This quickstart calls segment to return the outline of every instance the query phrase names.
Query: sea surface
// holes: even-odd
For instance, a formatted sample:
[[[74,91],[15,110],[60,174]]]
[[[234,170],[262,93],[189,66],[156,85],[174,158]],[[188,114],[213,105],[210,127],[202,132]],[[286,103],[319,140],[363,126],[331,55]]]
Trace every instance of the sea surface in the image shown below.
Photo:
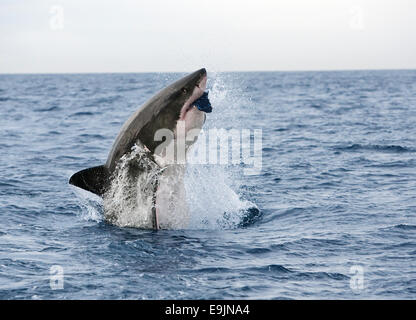
[[[210,97],[214,110],[207,117],[205,128],[262,130],[261,170],[252,176],[244,173],[247,163],[190,165],[186,176],[187,194],[192,216],[190,227],[184,230],[144,230],[113,226],[104,221],[102,204],[98,198],[68,184],[69,177],[77,171],[104,163],[115,138],[126,119],[155,93],[183,74],[73,74],[51,75],[0,75],[0,299],[416,299],[416,71],[264,72],[236,73],[213,73],[208,70]]]

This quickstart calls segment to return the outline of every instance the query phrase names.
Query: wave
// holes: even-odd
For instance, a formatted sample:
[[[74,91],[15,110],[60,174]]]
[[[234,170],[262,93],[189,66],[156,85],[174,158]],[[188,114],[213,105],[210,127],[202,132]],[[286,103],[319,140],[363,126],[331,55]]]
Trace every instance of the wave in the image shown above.
[[[322,280],[320,279],[337,280],[344,281],[350,279],[350,277],[344,274],[335,272],[311,271],[299,271],[287,268],[282,265],[278,264],[271,264],[269,265],[252,267],[231,269],[228,268],[214,267],[199,269],[197,269],[198,272],[211,273],[233,273],[237,271],[241,274],[251,273],[267,275],[288,277],[299,280],[303,279]]]
[[[122,97],[123,96],[116,94],[118,95],[113,95],[111,96],[94,98],[88,101],[85,105],[85,107],[89,107],[96,106],[103,104],[111,104],[121,99]]]
[[[99,134],[80,134],[79,136],[83,138],[86,138],[94,140],[101,140],[106,139],[105,137]]]
[[[247,268],[246,270],[258,272],[263,273],[269,273],[282,274],[293,273],[295,272],[281,265],[275,264],[270,264],[270,265],[259,267],[255,267]]]
[[[364,151],[386,152],[391,153],[397,153],[416,152],[416,150],[398,145],[382,145],[374,144],[376,145],[368,144],[370,145],[356,144],[351,144],[353,145],[345,146],[338,146],[333,148],[336,149],[334,150],[347,152]]]
[[[96,114],[92,112],[79,112],[69,115],[69,117],[75,117],[88,116],[92,116]]]
[[[57,106],[50,106],[52,107],[48,107],[36,109],[33,111],[38,112],[48,112],[57,111],[61,110],[61,108]]]
[[[401,231],[400,230],[412,231],[416,230],[416,225],[404,224],[399,224],[389,227],[380,229],[383,230],[390,230],[392,231],[397,230]]]
[[[345,280],[343,281],[350,279],[350,277],[341,273],[318,272],[298,272],[296,275],[297,278],[308,279],[322,279],[341,280]]]
[[[400,224],[398,225],[396,225],[392,228],[396,229],[405,230],[416,230],[416,225]]]

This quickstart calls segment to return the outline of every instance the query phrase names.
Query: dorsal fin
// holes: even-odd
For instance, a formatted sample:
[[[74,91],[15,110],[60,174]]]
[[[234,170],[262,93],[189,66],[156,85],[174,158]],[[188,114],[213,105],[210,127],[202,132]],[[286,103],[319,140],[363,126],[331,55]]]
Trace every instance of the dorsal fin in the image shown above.
[[[102,196],[106,190],[109,183],[109,177],[110,175],[107,168],[104,165],[90,168],[78,172],[71,176],[69,183],[73,185],[83,189],[91,192],[97,195]]]

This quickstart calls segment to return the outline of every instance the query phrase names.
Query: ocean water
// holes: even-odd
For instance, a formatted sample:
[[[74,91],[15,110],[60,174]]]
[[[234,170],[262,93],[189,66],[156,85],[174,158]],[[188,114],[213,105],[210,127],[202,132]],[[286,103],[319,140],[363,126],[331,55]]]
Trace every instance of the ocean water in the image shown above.
[[[210,94],[214,110],[207,118],[206,128],[262,129],[262,169],[257,175],[244,175],[244,164],[189,166],[186,178],[187,192],[192,219],[189,229],[155,231],[116,227],[103,221],[102,204],[99,199],[68,184],[69,177],[76,171],[103,163],[121,126],[129,116],[157,91],[181,75],[169,74],[0,75],[0,299],[331,299],[415,299],[416,292],[416,71],[396,71],[208,73]]]

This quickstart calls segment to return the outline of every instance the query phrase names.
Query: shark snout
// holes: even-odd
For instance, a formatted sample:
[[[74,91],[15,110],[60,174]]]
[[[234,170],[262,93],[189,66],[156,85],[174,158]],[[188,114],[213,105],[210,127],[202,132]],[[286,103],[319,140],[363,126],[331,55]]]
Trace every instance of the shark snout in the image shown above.
[[[185,103],[181,111],[180,120],[184,120],[187,113],[193,109],[194,108],[194,102],[198,100],[198,99],[202,97],[206,89],[207,83],[207,76],[205,68],[200,70],[196,72],[200,72],[200,76],[201,76],[200,80],[196,83],[191,95]]]
[[[192,103],[198,99],[202,96],[206,89],[207,81],[207,75],[206,75],[202,77],[202,79],[196,85],[190,98],[191,102]]]

